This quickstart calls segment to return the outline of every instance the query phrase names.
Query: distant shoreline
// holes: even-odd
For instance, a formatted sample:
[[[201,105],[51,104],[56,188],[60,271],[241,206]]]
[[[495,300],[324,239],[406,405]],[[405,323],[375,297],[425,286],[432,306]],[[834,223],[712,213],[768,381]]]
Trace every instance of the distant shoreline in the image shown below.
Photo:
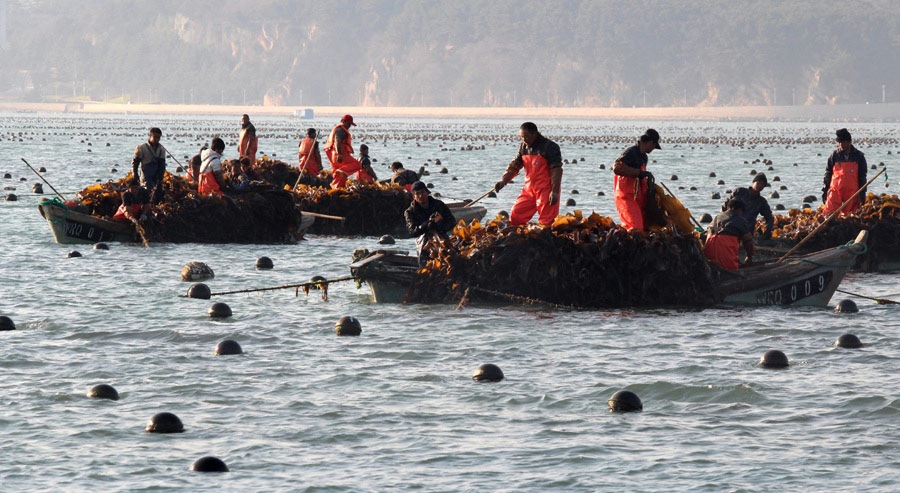
[[[315,117],[333,117],[348,113],[358,117],[439,118],[463,118],[558,119],[642,120],[731,121],[871,122],[900,122],[900,103],[799,106],[687,107],[633,108],[552,108],[436,107],[409,107],[263,106],[183,105],[155,104],[115,104],[90,102],[34,103],[0,102],[0,112],[49,114],[54,113],[82,114],[215,115],[237,115],[245,113],[257,116],[276,116],[293,117],[296,110],[312,109]]]

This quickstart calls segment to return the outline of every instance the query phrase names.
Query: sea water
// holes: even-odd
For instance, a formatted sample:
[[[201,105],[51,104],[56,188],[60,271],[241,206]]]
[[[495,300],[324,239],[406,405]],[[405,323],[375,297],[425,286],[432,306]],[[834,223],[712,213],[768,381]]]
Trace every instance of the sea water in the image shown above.
[[[378,248],[377,238],[312,236],[295,245],[110,244],[109,251],[55,243],[36,206],[41,197],[56,196],[46,184],[43,196],[30,192],[39,179],[22,160],[47,170],[42,176],[66,199],[95,182],[121,178],[128,172],[133,151],[152,125],[162,127],[170,171],[216,134],[226,139],[226,158],[235,158],[239,118],[114,115],[101,116],[5,114],[0,121],[0,172],[3,195],[17,193],[19,201],[0,201],[0,314],[11,317],[19,330],[0,333],[0,488],[4,491],[737,491],[896,491],[900,482],[900,342],[900,305],[880,305],[858,297],[859,314],[836,314],[830,309],[776,307],[571,311],[532,306],[387,305],[370,302],[367,287],[341,281],[330,286],[327,297],[285,289],[216,296],[210,300],[189,299],[179,269],[189,261],[205,261],[216,273],[207,284],[216,292],[297,284],[319,275],[332,279],[347,276],[351,253],[357,247]],[[797,208],[807,194],[819,196],[826,158],[833,148],[834,123],[568,121],[536,121],[542,133],[560,143],[566,164],[563,182],[562,212],[580,209],[614,217],[611,163],[649,125],[660,130],[663,148],[652,153],[649,169],[694,212],[715,214],[729,189],[750,184],[752,170],[765,172],[780,197],[769,202]],[[388,177],[390,161],[431,172],[425,179],[447,200],[477,197],[492,187],[516,152],[519,120],[411,120],[359,118],[354,144],[368,143],[380,178]],[[298,142],[307,127],[317,127],[323,137],[335,121],[254,117],[262,153],[294,164]],[[869,189],[896,194],[897,127],[859,123],[849,128],[871,164],[884,163],[890,176]],[[840,288],[872,297],[900,299],[897,274],[850,274]],[[158,412],[173,412],[184,422],[184,434],[145,434],[146,422]],[[635,392],[644,403],[642,413],[609,413],[606,400],[622,388]],[[482,200],[490,217],[512,205],[522,177],[495,197]],[[208,454],[223,459],[231,472],[211,475],[189,471],[193,461]],[[785,352],[792,365],[786,370],[767,370],[756,366],[761,355],[772,348]],[[500,383],[475,383],[470,376],[484,362],[499,365],[507,377]],[[363,328],[361,337],[336,337],[334,323],[343,315],[357,316]],[[87,398],[86,391],[101,382],[117,388],[120,401]],[[834,348],[833,341],[844,332],[857,334],[866,346],[853,350]],[[224,339],[236,339],[245,353],[215,357],[214,347]],[[211,320],[206,313],[213,302],[227,302],[235,315]],[[273,259],[273,270],[254,269],[261,255]],[[413,240],[398,240],[398,247],[414,251]]]

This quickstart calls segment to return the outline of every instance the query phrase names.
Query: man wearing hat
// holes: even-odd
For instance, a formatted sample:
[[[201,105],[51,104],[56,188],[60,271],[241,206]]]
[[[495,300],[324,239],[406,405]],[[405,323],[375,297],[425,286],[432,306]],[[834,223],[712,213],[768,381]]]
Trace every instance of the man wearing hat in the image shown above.
[[[331,164],[333,173],[332,188],[340,188],[345,186],[349,176],[359,172],[359,180],[364,181],[374,181],[373,177],[361,169],[361,163],[353,157],[352,137],[349,130],[351,126],[356,126],[351,115],[347,114],[342,117],[340,123],[333,128],[324,146],[325,153]]]
[[[846,128],[842,128],[836,131],[836,140],[838,149],[834,151],[828,159],[825,173],[822,199],[825,205],[823,213],[827,215],[837,210],[846,201],[865,185],[868,166],[864,154],[852,145],[852,136]],[[841,212],[842,215],[853,213],[860,207],[860,197],[864,192],[852,200]]]
[[[758,173],[753,179],[751,186],[749,188],[741,187],[735,189],[730,198],[726,200],[722,207],[723,212],[727,210],[728,203],[736,200],[741,202],[744,206],[743,213],[745,219],[752,229],[755,225],[757,220],[757,216],[762,215],[766,224],[766,229],[763,238],[767,240],[771,238],[774,226],[774,217],[767,200],[760,194],[767,185],[767,176],[763,173]]]
[[[615,162],[612,169],[614,173],[614,199],[621,226],[628,230],[645,230],[647,225],[645,210],[649,187],[648,180],[653,181],[653,175],[647,171],[648,155],[655,149],[662,149],[659,143],[660,137],[657,131],[651,128],[646,130],[635,145],[625,150]]]
[[[424,266],[429,257],[424,247],[432,235],[437,235],[441,238],[445,237],[446,233],[452,230],[456,222],[451,210],[441,201],[432,197],[425,183],[417,181],[412,186],[413,201],[404,214],[408,232],[411,236],[416,237],[416,244],[420,267]]]

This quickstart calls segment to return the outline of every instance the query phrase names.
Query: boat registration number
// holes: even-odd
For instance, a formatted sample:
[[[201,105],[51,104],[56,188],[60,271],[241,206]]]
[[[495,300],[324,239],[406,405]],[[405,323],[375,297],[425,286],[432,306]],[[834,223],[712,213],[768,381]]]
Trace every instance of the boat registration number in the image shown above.
[[[833,278],[833,272],[829,270],[801,280],[762,292],[757,295],[757,304],[764,305],[786,305],[791,304],[805,298],[824,292],[831,282]]]
[[[107,241],[113,238],[114,234],[106,232],[94,227],[70,222],[65,225],[65,232],[67,236],[95,242]]]

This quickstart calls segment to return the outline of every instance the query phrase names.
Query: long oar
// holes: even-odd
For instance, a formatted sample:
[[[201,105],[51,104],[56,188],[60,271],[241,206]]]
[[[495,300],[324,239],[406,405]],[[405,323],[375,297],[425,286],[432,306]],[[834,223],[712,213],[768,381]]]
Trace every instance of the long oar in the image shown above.
[[[60,197],[64,201],[68,200],[57,191],[53,185],[48,182],[44,177],[23,158],[20,158],[37,176],[53,190],[56,195]]]
[[[836,289],[836,291],[849,295],[867,299],[872,300],[876,302],[876,304],[900,304],[900,302],[892,300],[881,298],[877,298],[863,295],[846,291],[840,289]]]
[[[167,148],[160,143],[159,145],[163,148],[166,153],[176,162],[180,168],[185,169],[186,169],[171,152],[169,152]]]
[[[861,193],[865,189],[877,178],[886,171],[886,166],[861,187],[836,210],[831,213],[827,218],[808,235],[781,257],[776,263],[780,263],[790,256],[795,251],[822,229],[827,224],[835,217]]]
[[[301,211],[301,215],[314,217],[335,220],[346,221],[347,218],[343,216],[330,215],[312,212],[306,211]]]
[[[476,203],[491,194],[494,190],[492,187],[491,189],[482,195],[470,202],[463,206],[463,208],[469,207],[470,206]]]
[[[671,191],[664,183],[660,182],[660,184],[667,193],[668,193],[674,198],[680,202],[681,202],[674,193],[671,192]],[[698,227],[702,230],[704,229],[700,222],[696,220],[692,213],[688,210],[690,217],[693,221],[697,227]]]

